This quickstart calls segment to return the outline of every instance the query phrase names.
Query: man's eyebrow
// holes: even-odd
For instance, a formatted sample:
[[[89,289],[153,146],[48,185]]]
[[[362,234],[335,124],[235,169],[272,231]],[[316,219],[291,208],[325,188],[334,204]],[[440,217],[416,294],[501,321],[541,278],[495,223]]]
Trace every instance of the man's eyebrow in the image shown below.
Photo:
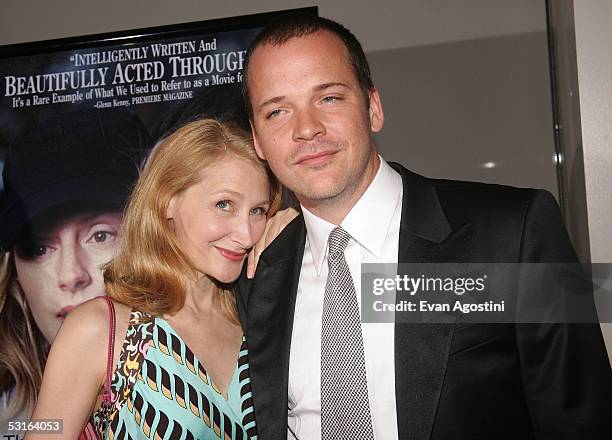
[[[286,98],[286,96],[278,96],[269,99],[265,101],[258,106],[259,111],[260,110],[267,106],[271,104],[275,104],[279,102],[280,102]]]
[[[330,83],[326,83],[320,84],[314,87],[314,90],[318,92],[323,91],[330,88],[336,87],[340,87],[349,89],[350,88],[347,84],[340,82],[328,82]]]

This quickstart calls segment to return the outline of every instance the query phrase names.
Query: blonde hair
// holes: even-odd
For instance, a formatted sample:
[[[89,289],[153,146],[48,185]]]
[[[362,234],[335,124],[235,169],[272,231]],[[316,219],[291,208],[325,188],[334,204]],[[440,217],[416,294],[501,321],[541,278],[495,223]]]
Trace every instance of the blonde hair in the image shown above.
[[[42,380],[43,372],[49,349],[49,345],[46,339],[37,326],[26,301],[25,296],[16,278],[12,251],[1,254],[0,269],[0,394],[9,393],[15,389],[8,406],[4,413],[0,415],[0,420],[9,420],[19,413],[24,412],[29,416],[34,408]]]
[[[228,154],[247,161],[268,175],[270,183],[270,206],[268,216],[273,215],[280,207],[281,187],[265,162],[257,157],[251,136],[235,124],[208,119],[201,119],[184,125],[164,139],[153,149],[136,184],[128,203],[122,228],[122,237],[118,252],[113,260],[105,266],[104,277],[108,295],[122,303],[155,316],[176,312],[185,304],[185,283],[196,274],[196,269],[183,252],[166,217],[167,209],[172,198],[199,182],[201,178],[201,170]],[[238,322],[235,298],[232,286],[218,284],[216,288],[223,309],[232,322]]]

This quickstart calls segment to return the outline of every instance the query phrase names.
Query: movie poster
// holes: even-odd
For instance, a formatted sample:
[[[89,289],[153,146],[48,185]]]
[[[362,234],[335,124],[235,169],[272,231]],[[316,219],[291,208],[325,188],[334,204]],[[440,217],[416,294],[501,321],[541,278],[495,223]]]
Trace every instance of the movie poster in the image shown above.
[[[202,117],[235,120],[248,130],[248,121],[239,90],[247,47],[261,27],[284,11],[103,35],[0,47],[0,168],[4,169],[0,187],[2,197],[0,243],[3,251],[0,280],[0,436],[13,439],[21,438],[33,404],[50,344],[67,314],[80,303],[105,293],[100,266],[111,259],[118,242],[124,205],[144,159],[158,140],[186,122]],[[316,8],[306,8],[298,11],[316,14]]]

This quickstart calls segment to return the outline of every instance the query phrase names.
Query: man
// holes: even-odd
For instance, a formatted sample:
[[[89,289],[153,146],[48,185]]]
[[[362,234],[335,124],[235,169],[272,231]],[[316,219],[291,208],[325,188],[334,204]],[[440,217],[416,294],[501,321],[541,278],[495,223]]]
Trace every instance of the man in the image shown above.
[[[349,308],[356,308],[361,263],[478,262],[570,262],[576,260],[553,198],[544,191],[425,179],[396,164],[389,165],[377,154],[372,135],[383,128],[384,116],[380,95],[373,85],[363,50],[353,35],[341,25],[322,18],[289,16],[267,27],[254,41],[247,56],[243,91],[249,108],[256,150],[269,164],[279,179],[296,194],[303,212],[262,254],[254,281],[240,283],[239,308],[249,347],[251,377],[259,440],[298,438],[455,439],[612,438],[609,412],[612,407],[612,378],[599,329],[597,325],[431,324],[354,324]]]

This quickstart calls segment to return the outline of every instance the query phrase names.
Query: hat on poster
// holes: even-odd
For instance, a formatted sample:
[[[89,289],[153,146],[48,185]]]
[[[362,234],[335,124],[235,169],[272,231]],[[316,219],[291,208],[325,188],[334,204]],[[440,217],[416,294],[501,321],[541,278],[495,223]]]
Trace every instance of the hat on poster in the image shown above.
[[[112,109],[87,109],[74,112],[60,114],[46,120],[28,124],[13,140],[7,153],[3,170],[4,196],[0,232],[0,243],[3,249],[11,249],[24,227],[47,209],[69,202],[97,203],[116,206],[122,208],[138,176],[140,166],[152,144],[151,138],[139,118],[128,111]]]

